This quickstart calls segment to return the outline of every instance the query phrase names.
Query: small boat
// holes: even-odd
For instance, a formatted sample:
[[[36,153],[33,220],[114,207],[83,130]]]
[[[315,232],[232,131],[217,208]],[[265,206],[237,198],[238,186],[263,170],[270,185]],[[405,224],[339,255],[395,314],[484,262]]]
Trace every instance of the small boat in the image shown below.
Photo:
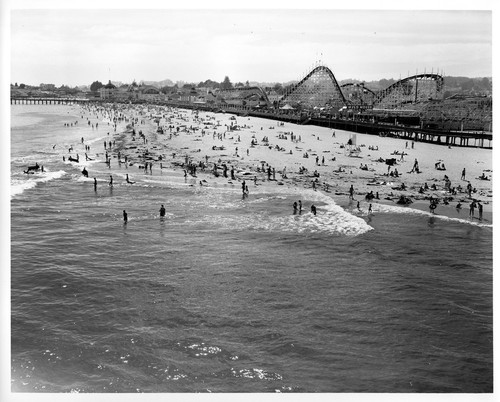
[[[41,168],[40,167],[37,162],[35,165],[29,166],[28,166],[26,171],[24,172],[27,173],[28,173],[32,171],[37,171]]]

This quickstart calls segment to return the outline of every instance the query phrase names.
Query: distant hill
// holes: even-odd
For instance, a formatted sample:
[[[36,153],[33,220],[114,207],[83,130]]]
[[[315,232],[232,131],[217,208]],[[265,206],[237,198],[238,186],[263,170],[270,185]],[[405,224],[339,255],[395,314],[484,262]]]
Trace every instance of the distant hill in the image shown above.
[[[141,80],[139,83],[139,84],[152,86],[159,88],[161,88],[167,86],[173,86],[174,84],[175,83],[171,80],[169,79],[165,79],[161,81],[151,81]]]

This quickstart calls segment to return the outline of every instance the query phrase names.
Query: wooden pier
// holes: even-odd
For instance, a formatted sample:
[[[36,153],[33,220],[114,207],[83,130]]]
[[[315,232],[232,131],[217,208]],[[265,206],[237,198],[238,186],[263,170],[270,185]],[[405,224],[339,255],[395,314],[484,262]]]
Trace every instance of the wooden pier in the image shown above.
[[[440,145],[467,147],[471,147],[492,148],[492,133],[468,131],[449,131],[423,128],[400,125],[395,125],[383,123],[373,123],[361,121],[337,119],[319,118],[310,118],[306,124],[311,124],[316,125],[360,133],[399,138],[411,141],[432,143]]]
[[[87,103],[91,100],[84,98],[48,97],[11,97],[10,102],[11,105],[16,104],[59,104],[68,104],[83,103]]]

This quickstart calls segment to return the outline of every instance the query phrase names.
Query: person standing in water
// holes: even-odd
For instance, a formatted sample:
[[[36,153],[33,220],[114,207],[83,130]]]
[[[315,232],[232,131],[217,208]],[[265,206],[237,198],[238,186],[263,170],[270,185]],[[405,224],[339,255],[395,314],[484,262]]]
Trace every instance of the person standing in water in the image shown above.
[[[110,175],[110,179],[109,186],[113,186],[113,179],[112,175]]]
[[[165,216],[166,210],[163,204],[162,203],[160,210],[159,209],[160,215],[160,217],[164,217]]]
[[[124,209],[123,211],[123,217],[124,223],[127,223],[128,221],[128,215],[126,211]]]
[[[434,214],[434,212],[437,206],[437,200],[435,200],[431,197],[430,199],[430,203],[429,208],[430,212]]]
[[[97,191],[97,181],[95,177],[94,178],[94,191]]]
[[[470,203],[469,216],[473,218],[474,218],[474,211],[476,207],[476,202],[474,200]]]

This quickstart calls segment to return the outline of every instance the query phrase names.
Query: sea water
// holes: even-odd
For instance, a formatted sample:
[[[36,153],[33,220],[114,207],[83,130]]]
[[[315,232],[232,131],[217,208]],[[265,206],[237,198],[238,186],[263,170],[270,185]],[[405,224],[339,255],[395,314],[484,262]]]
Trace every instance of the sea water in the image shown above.
[[[11,384],[12,392],[158,392],[446,392],[479,393],[493,392],[492,226],[427,214],[411,208],[374,204],[374,214],[356,213],[323,193],[277,186],[274,190],[256,188],[243,200],[239,185],[198,186],[195,179],[185,179],[181,170],[153,169],[152,175],[114,162],[111,169],[103,162],[103,142],[113,139],[112,125],[100,118],[98,129],[89,126],[78,105],[12,105],[11,110]],[[88,162],[81,151],[79,164],[61,160],[71,146],[80,147],[80,137],[101,157]],[[317,204],[318,214],[293,214],[289,205],[300,198],[305,205]],[[38,163],[44,166],[44,172],[25,174],[26,167]],[[160,204],[166,207],[166,217],[159,219]],[[89,179],[81,175],[83,165],[90,171]],[[129,223],[123,224],[122,211],[128,212]],[[128,172],[135,185],[124,182]],[[107,185],[112,173],[115,185]]]

